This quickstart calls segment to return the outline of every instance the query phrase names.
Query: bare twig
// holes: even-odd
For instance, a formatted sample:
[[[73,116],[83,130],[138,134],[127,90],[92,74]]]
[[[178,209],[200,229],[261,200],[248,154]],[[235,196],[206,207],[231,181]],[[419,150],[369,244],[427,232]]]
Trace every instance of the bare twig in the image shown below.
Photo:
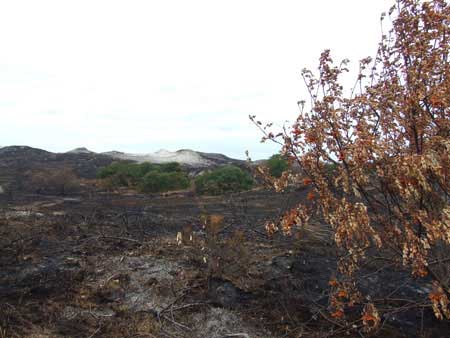
[[[101,327],[100,325],[88,338],[92,338],[93,337],[100,331]]]
[[[183,329],[190,331],[192,331],[192,328],[189,327],[176,321],[165,315],[162,315],[162,318]]]

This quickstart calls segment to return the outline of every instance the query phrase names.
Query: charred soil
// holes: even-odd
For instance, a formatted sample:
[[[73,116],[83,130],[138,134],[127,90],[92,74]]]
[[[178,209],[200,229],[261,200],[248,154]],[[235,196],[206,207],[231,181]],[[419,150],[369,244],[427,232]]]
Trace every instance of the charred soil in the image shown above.
[[[148,196],[132,192],[108,193],[91,188],[70,196],[15,194],[13,201],[3,195],[0,218],[0,337],[260,337],[336,337],[349,336],[412,337],[445,337],[449,332],[449,322],[435,320],[426,303],[430,285],[427,279],[414,279],[398,265],[375,259],[361,270],[361,290],[372,299],[384,299],[383,325],[377,332],[364,332],[361,321],[345,322],[335,320],[327,313],[329,282],[336,267],[336,252],[330,232],[319,220],[289,237],[277,235],[269,239],[264,228],[265,221],[274,219],[306,197],[306,191],[293,191],[277,194],[267,189],[216,197],[199,197],[186,193]]]

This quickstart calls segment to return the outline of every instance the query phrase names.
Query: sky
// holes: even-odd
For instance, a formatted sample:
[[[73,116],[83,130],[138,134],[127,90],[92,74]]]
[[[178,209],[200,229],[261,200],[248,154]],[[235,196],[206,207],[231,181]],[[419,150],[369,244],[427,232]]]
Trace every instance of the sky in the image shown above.
[[[308,98],[300,74],[302,68],[317,69],[318,58],[324,49],[331,49],[334,59],[350,58],[355,68],[359,59],[375,54],[381,35],[379,16],[394,3],[386,0],[271,0],[188,0],[76,0],[29,0],[0,0],[0,146],[25,145],[62,153],[77,147],[86,147],[96,152],[114,150],[137,153],[148,153],[163,149],[172,150],[185,149],[221,153],[236,158],[245,158],[246,149],[254,159],[266,158],[280,149],[274,144],[260,143],[261,134],[248,118],[249,113],[263,121],[273,122],[276,128],[291,124],[299,113],[297,101]]]

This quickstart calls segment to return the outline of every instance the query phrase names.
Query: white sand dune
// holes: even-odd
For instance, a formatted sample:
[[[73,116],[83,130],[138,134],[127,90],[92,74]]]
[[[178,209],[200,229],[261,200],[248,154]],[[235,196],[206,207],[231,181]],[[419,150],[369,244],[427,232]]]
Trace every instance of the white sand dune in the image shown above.
[[[184,149],[172,152],[164,149],[158,151],[153,153],[128,153],[117,151],[111,151],[99,153],[98,154],[108,156],[118,160],[127,160],[140,163],[147,162],[159,164],[173,162],[178,162],[178,163],[194,167],[203,168],[211,166],[227,164],[240,164],[245,161],[230,158],[222,154],[216,153],[209,153],[199,152],[188,149]],[[97,154],[84,147],[80,147],[67,152],[73,154]]]
[[[140,154],[125,153],[116,151],[102,153],[103,155],[107,155],[117,159],[134,161],[142,163],[142,162],[161,163],[176,162],[189,165],[198,166],[207,166],[211,164],[208,160],[204,159],[200,154],[194,151],[190,150],[180,150],[173,152],[166,150],[162,149],[154,153]]]

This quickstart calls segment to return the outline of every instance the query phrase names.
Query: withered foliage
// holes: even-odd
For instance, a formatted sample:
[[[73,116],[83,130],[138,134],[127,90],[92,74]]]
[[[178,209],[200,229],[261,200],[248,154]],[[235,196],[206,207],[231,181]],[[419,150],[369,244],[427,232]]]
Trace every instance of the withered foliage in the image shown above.
[[[292,128],[277,134],[271,132],[252,116],[250,117],[264,133],[264,138],[283,144],[282,153],[300,166],[304,176],[303,184],[311,186],[307,204],[298,206],[295,211],[287,213],[280,226],[267,224],[268,231],[272,233],[280,228],[288,234],[292,226],[304,223],[310,214],[318,210],[333,230],[336,244],[340,251],[337,280],[331,280],[333,317],[343,317],[346,304],[362,301],[352,280],[361,264],[366,258],[368,250],[390,250],[404,266],[410,267],[413,275],[418,277],[431,276],[435,284],[429,297],[437,318],[450,317],[448,268],[434,263],[448,259],[450,239],[450,66],[449,62],[450,42],[450,6],[443,0],[422,1],[414,0],[399,0],[380,20],[390,19],[390,30],[383,35],[375,58],[366,58],[360,61],[359,74],[353,90],[346,92],[341,84],[343,73],[347,72],[348,59],[336,66],[327,50],[321,54],[318,75],[306,69],[301,72],[310,96],[310,106],[304,101],[299,102],[301,112]],[[371,302],[366,302],[362,319],[368,328],[377,326],[380,320],[377,310]],[[280,179],[272,181],[277,189],[283,189],[291,178],[286,172]]]
[[[29,179],[30,184],[32,189],[40,193],[54,193],[62,195],[66,195],[68,193],[76,191],[79,188],[80,182],[73,170],[69,168],[64,168],[60,169],[44,169],[28,173]]]

